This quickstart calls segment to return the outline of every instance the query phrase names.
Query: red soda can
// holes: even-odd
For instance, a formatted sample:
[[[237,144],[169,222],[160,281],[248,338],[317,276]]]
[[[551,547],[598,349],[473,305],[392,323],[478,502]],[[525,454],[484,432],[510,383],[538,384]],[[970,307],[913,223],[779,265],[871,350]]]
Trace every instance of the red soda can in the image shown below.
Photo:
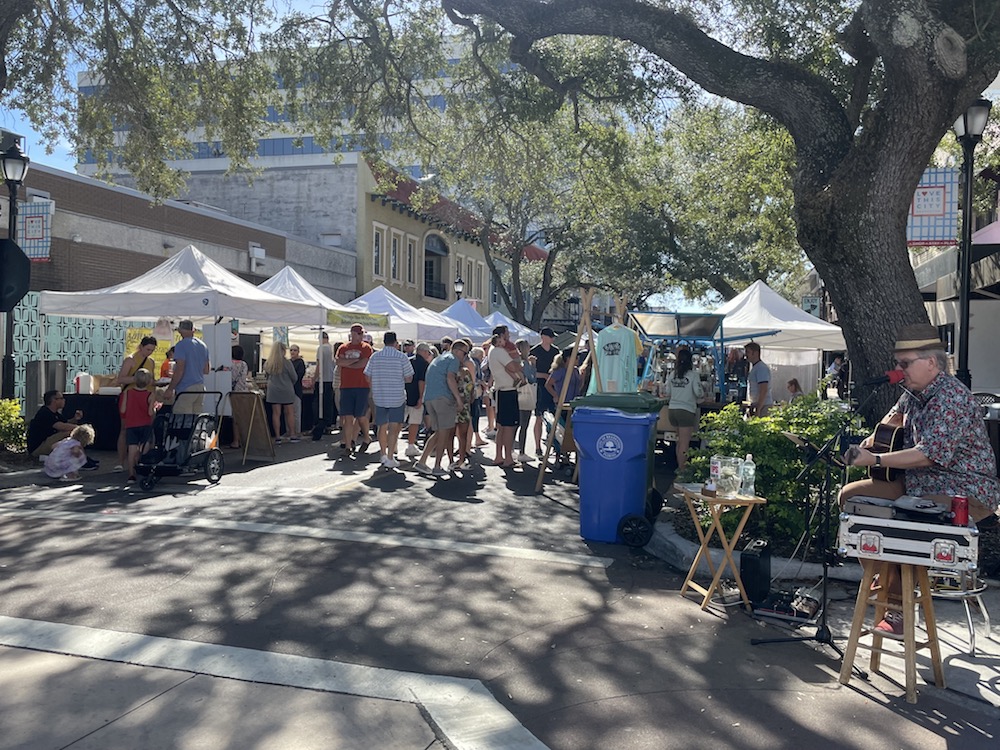
[[[968,508],[968,500],[966,496],[954,496],[952,500],[952,524],[958,526],[968,526],[969,519]]]

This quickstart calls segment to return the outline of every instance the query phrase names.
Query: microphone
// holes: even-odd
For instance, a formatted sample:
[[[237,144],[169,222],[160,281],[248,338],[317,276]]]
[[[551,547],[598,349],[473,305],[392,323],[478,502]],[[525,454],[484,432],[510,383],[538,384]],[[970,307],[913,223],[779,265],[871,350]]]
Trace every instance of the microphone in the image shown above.
[[[887,383],[894,385],[900,383],[905,379],[905,375],[903,371],[894,369],[886,372],[883,376],[868,379],[862,384],[865,386],[880,386]]]

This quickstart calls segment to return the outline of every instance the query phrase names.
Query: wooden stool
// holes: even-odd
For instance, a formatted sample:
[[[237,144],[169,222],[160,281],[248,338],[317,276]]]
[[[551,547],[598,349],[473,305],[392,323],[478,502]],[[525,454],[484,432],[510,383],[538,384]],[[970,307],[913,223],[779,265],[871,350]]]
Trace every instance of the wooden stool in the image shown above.
[[[896,564],[862,557],[864,574],[858,593],[850,636],[845,651],[839,681],[845,685],[849,682],[857,649],[861,647],[871,649],[870,670],[879,671],[881,654],[904,658],[905,664],[906,702],[915,703],[917,698],[915,656],[918,649],[929,648],[936,686],[943,689],[945,684],[927,566],[899,564],[902,586],[902,603],[898,604],[888,601],[888,589],[883,585],[873,592],[871,586],[877,572],[882,583],[888,581],[889,566]],[[888,610],[903,612],[903,652],[883,648],[884,636],[873,628],[862,630],[869,605],[874,605],[874,624],[880,622]],[[922,610],[927,633],[927,641],[917,642],[915,635],[915,608],[918,604]],[[859,637],[868,634],[872,635],[872,644],[859,643]],[[920,591],[915,595],[916,587]]]

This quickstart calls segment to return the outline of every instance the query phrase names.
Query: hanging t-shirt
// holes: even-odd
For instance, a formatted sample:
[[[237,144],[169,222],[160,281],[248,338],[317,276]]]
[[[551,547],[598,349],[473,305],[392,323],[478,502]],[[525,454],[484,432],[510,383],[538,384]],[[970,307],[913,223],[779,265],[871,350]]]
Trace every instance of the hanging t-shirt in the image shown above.
[[[637,369],[637,357],[641,347],[641,341],[635,331],[620,324],[614,324],[603,329],[598,335],[595,351],[597,367],[592,373],[587,394],[598,392],[596,374],[599,373],[604,392],[632,393],[637,391],[638,384]]]

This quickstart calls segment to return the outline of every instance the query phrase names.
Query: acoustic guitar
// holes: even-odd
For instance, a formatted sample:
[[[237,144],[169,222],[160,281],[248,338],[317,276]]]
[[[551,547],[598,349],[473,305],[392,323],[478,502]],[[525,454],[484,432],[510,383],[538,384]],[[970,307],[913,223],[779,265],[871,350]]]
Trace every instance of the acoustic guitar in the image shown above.
[[[873,437],[874,443],[867,449],[871,452],[878,454],[901,450],[904,444],[904,434],[902,426],[882,423],[876,427]],[[869,478],[884,481],[894,481],[902,478],[904,470],[895,468],[869,466]]]

